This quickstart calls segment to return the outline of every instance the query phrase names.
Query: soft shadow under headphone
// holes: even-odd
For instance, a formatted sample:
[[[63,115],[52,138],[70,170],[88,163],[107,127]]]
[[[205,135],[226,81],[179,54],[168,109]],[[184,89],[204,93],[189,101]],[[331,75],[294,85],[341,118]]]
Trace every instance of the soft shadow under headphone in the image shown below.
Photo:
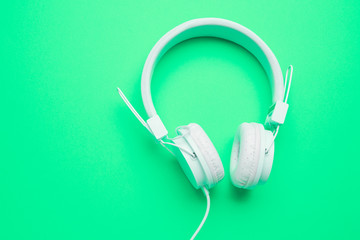
[[[209,195],[207,190],[216,185],[224,176],[224,169],[219,156],[210,139],[200,125],[193,123],[185,126],[181,126],[176,129],[177,136],[173,138],[168,138],[168,132],[157,113],[154,107],[151,95],[150,86],[152,76],[155,66],[160,59],[171,47],[185,40],[197,37],[215,37],[228,40],[242,46],[254,55],[262,65],[266,72],[271,84],[273,105],[269,109],[264,125],[257,123],[242,123],[236,131],[232,149],[230,167],[230,174],[233,185],[240,188],[250,189],[267,181],[271,171],[274,155],[274,141],[279,129],[284,122],[288,107],[287,101],[292,77],[292,65],[287,69],[284,87],[283,76],[277,59],[268,46],[253,32],[241,25],[228,20],[215,18],[193,19],[176,27],[163,36],[155,45],[148,56],[142,72],[141,87],[142,99],[149,118],[146,122],[142,119],[119,89],[119,93],[128,106],[139,120],[159,142],[176,156],[185,174],[193,186],[197,189],[202,188],[209,200]],[[197,231],[193,236],[194,238],[204,222],[208,212],[208,208],[205,216]],[[287,88],[287,80],[289,71],[289,83]],[[286,86],[287,90],[285,95]]]

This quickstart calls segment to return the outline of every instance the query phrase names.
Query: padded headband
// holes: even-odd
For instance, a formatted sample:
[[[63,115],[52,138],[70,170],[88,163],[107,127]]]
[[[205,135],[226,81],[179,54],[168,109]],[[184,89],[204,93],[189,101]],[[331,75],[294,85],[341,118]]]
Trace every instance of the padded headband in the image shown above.
[[[148,56],[142,72],[141,84],[141,88],[143,103],[149,118],[155,117],[157,114],[152,101],[150,85],[154,69],[156,65],[163,55],[171,48],[177,44],[189,39],[199,37],[215,37],[231,41],[243,47],[255,56],[262,65],[267,74],[272,90],[272,100],[274,104],[278,101],[283,101],[284,97],[284,89],[283,76],[278,62],[275,56],[267,45],[253,32],[241,25],[228,20],[216,18],[202,18],[188,21],[172,29],[161,38],[152,49]]]

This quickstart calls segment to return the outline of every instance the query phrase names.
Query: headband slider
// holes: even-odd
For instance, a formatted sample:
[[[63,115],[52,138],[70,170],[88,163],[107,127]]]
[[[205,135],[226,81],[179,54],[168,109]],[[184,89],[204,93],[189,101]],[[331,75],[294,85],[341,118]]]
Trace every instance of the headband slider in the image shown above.
[[[268,128],[273,129],[277,127],[278,125],[282,125],[284,123],[287,112],[289,106],[287,103],[280,101],[278,101],[272,105],[269,109],[267,117],[265,122],[265,126]]]
[[[156,139],[158,139],[158,140],[168,135],[168,132],[163,123],[159,117],[158,115],[155,115],[146,121],[149,128],[149,129]]]

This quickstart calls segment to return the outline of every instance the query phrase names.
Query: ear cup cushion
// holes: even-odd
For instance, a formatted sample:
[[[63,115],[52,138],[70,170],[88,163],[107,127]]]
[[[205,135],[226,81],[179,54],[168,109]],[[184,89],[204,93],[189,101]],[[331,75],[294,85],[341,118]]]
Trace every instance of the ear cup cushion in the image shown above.
[[[212,184],[214,184],[220,181],[224,176],[224,169],[220,158],[213,144],[210,139],[205,132],[198,124],[192,123],[188,125],[190,132],[191,136],[198,148],[206,162],[207,166],[208,166],[214,181]]]
[[[234,141],[232,150],[230,167],[231,177],[233,184],[238,187],[245,188],[249,188],[253,186],[257,174],[260,155],[260,129],[258,129],[257,123],[244,123],[239,126]]]

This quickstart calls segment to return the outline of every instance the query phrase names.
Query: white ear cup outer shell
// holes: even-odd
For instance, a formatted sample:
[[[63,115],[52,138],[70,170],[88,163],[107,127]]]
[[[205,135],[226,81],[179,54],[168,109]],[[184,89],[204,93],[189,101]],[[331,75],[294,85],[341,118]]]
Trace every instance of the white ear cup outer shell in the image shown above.
[[[209,138],[203,129],[198,125],[198,124],[192,123],[190,125],[184,126],[178,128],[177,131],[180,136],[177,137],[173,140],[175,144],[179,145],[188,149],[196,154],[196,159],[193,158],[186,153],[180,150],[182,156],[178,156],[179,162],[190,181],[195,188],[199,188],[204,185],[208,188],[212,187],[224,177],[224,171],[222,163],[218,154],[214,146]],[[188,166],[184,165],[186,162]]]
[[[271,169],[274,151],[274,147],[271,148],[268,154],[265,154],[265,148],[271,144],[272,134],[271,132],[264,129],[263,125],[256,123],[242,123],[239,127],[236,133],[231,156],[230,169],[231,179],[234,186],[241,188],[252,189],[259,183],[265,183],[269,176]]]

